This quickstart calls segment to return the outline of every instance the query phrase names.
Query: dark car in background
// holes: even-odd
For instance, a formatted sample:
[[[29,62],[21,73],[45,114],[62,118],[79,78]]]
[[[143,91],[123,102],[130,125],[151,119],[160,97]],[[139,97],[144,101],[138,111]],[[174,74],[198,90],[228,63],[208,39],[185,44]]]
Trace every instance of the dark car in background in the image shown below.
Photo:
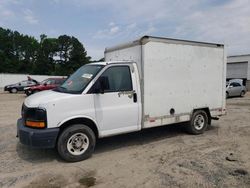
[[[31,87],[39,84],[39,82],[37,82],[37,81],[33,79],[28,79],[30,80],[26,80],[13,84],[7,85],[4,87],[4,91],[7,91],[11,93],[17,93],[19,91],[24,91],[24,88],[29,87]]]
[[[27,96],[31,95],[31,94],[45,90],[48,90],[53,89],[61,85],[66,79],[67,78],[49,78],[45,80],[44,80],[38,85],[33,86],[24,88],[24,90]]]

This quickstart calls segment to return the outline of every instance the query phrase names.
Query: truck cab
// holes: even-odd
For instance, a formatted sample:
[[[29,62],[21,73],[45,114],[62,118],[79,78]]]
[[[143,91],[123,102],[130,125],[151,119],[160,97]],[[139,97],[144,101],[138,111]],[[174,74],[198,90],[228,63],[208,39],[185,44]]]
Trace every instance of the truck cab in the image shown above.
[[[85,65],[79,69],[64,82],[65,83],[53,90],[40,92],[30,96],[24,101],[22,109],[22,118],[18,120],[18,133],[21,143],[34,147],[45,148],[52,148],[57,147],[59,153],[65,160],[72,161],[82,160],[90,156],[94,148],[96,138],[140,130],[141,128],[141,112],[140,89],[138,70],[135,62],[99,62]]]

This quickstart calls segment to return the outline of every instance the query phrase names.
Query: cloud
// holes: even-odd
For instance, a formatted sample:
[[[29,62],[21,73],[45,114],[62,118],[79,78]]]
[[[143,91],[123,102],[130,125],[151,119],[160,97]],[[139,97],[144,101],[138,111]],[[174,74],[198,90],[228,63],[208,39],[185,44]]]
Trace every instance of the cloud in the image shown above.
[[[13,11],[8,10],[5,10],[1,11],[1,16],[8,17],[13,17],[15,15]]]
[[[127,26],[127,30],[131,30],[136,28],[137,26],[137,24],[135,23],[131,23],[133,24],[128,24]]]
[[[7,6],[7,2],[4,1],[0,1],[0,21],[1,25],[5,25],[3,24],[15,18],[15,13]]]
[[[97,31],[98,32],[94,34],[93,38],[99,39],[112,38],[118,35],[119,35],[120,31],[120,27],[116,24],[114,22],[110,22],[106,28],[101,30]]]
[[[26,9],[23,11],[24,17],[24,19],[27,23],[32,24],[38,24],[39,20],[38,22],[38,19],[36,19],[33,13],[30,9]]]
[[[122,41],[129,40],[132,38],[136,38],[141,35],[148,34],[176,38],[221,43],[225,43],[230,55],[245,53],[250,53],[250,11],[249,0],[188,0],[190,1],[180,0],[173,1],[167,0],[159,0],[155,1],[149,0],[144,0],[142,4],[135,0],[118,1],[112,0],[101,1],[99,0],[93,0],[88,5],[91,7],[99,7],[105,9],[109,7],[113,7],[108,11],[112,11],[112,15],[116,15],[116,20],[119,20],[119,34],[109,36],[106,39],[116,38],[118,44],[121,40],[120,37],[123,37]],[[85,0],[80,3],[86,3]],[[106,38],[104,34],[102,39]]]
[[[109,25],[110,27],[111,25],[111,27],[115,25],[115,23],[114,22],[110,22]]]
[[[245,53],[250,53],[250,11],[249,0],[173,0],[144,0],[143,2],[136,0],[128,0],[124,1],[108,0],[47,0],[39,2],[32,0],[0,0],[0,24],[4,24],[8,26],[23,25],[23,23],[36,24],[40,23],[40,19],[44,18],[43,24],[46,25],[42,27],[48,30],[43,33],[50,32],[51,26],[48,20],[53,12],[40,11],[39,21],[37,16],[40,10],[31,8],[43,3],[48,6],[52,3],[56,3],[55,7],[61,10],[61,20],[58,20],[58,26],[63,19],[64,21],[64,11],[72,13],[72,25],[77,27],[73,29],[72,35],[76,34],[80,37],[85,38],[84,43],[95,43],[90,49],[94,56],[104,48],[110,46],[123,42],[133,40],[143,35],[151,35],[174,38],[212,42],[225,43],[228,48],[229,55]],[[72,32],[68,26],[64,24],[58,31],[58,33]],[[80,28],[85,18],[89,20],[84,21],[84,26]],[[34,35],[39,35],[34,31],[30,30],[30,33],[35,33]],[[15,11],[17,10],[26,10],[24,11]]]
[[[152,25],[154,24],[150,23],[147,28],[145,32],[142,33],[142,35],[149,35],[156,32],[158,30]]]
[[[225,43],[228,48],[229,54],[248,53],[250,52],[250,45],[249,47],[250,40],[249,36],[250,34],[250,8],[248,0],[238,0],[236,1],[231,1],[228,3],[219,6],[215,6],[210,8],[206,10],[197,10],[187,16],[183,20],[182,24],[178,25],[175,31],[174,35],[184,38],[186,37],[190,37],[196,40],[218,42]]]
[[[110,34],[115,34],[119,32],[119,27],[117,26],[115,26],[110,29]]]

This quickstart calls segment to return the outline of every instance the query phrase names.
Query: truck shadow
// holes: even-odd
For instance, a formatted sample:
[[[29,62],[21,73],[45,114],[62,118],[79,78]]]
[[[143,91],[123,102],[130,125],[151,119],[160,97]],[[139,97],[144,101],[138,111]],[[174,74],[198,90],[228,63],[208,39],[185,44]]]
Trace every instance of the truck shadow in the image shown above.
[[[58,154],[56,150],[57,149],[34,149],[27,146],[23,145],[22,144],[18,142],[16,146],[16,151],[19,157],[23,160],[28,161],[26,162],[37,163],[41,163],[55,161],[53,160],[59,161],[63,161]]]
[[[160,127],[145,129],[141,131],[130,133],[104,138],[98,140],[95,148],[94,155],[119,149],[130,146],[143,145],[163,140],[179,136],[188,135],[185,131],[185,123],[178,124],[170,125]],[[41,163],[55,161],[61,162],[65,162],[60,157],[55,149],[32,149],[17,142],[16,149],[17,153],[19,157],[23,160],[34,163]],[[212,134],[218,130],[218,126],[210,126],[206,134]]]
[[[139,145],[143,145],[163,140],[169,141],[167,140],[178,136],[188,136],[189,134],[187,133],[185,128],[186,124],[187,123],[177,123],[179,124],[175,124],[158,127],[146,129],[136,132],[119,135],[116,136],[99,139],[97,142],[96,147],[94,154],[96,154],[104,152],[109,152],[113,150],[120,149],[124,147]],[[209,126],[207,130],[204,134],[217,134],[218,130],[218,126],[212,126]],[[194,135],[189,135],[191,136],[196,136]]]
[[[185,129],[185,124],[183,123],[178,123],[180,124],[169,125],[158,127],[146,129],[136,132],[119,135],[111,137],[103,138],[98,140],[96,146],[95,153],[97,154],[98,153],[107,152],[125,147],[139,145],[143,145],[174,137],[186,134]]]

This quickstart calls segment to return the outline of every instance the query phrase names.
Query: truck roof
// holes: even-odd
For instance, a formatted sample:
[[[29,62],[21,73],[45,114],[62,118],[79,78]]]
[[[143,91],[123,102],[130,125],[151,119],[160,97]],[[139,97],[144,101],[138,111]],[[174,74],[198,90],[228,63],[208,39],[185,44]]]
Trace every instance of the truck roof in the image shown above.
[[[144,45],[149,42],[152,41],[157,42],[161,42],[175,44],[193,45],[198,46],[202,46],[219,48],[223,48],[224,46],[224,44],[212,43],[207,42],[203,42],[188,40],[179,39],[169,38],[160,37],[150,36],[144,36],[140,38],[131,42],[125,43],[111,47],[109,47],[105,48],[105,52],[104,53],[122,49],[131,47],[139,45]]]
[[[113,64],[117,64],[122,63],[120,64],[125,63],[134,63],[131,61],[108,61],[104,62],[99,62],[89,63],[92,65],[104,65]]]

